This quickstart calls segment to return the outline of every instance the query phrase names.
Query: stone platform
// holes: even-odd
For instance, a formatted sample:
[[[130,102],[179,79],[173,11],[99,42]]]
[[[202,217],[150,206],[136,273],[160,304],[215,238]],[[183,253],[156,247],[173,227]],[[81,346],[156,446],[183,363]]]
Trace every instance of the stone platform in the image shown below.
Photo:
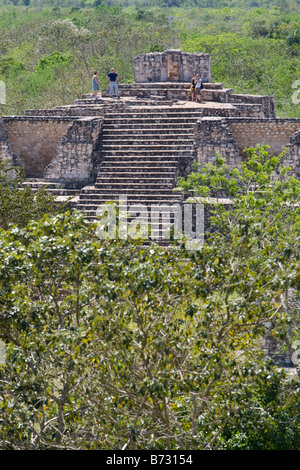
[[[69,105],[56,107],[52,109],[28,110],[21,116],[3,116],[0,120],[0,156],[10,164],[18,164],[25,167],[27,178],[26,184],[31,184],[35,188],[42,185],[60,201],[70,198],[70,204],[85,212],[87,220],[95,220],[99,209],[105,202],[126,199],[128,212],[132,215],[143,213],[142,209],[163,205],[168,213],[170,206],[181,206],[184,201],[181,195],[174,193],[174,188],[179,177],[188,175],[195,160],[202,165],[214,162],[216,152],[220,152],[231,166],[237,166],[245,157],[243,151],[245,147],[260,144],[270,144],[270,153],[277,155],[287,146],[286,162],[292,166],[294,173],[298,178],[300,155],[300,119],[280,119],[275,116],[272,97],[235,94],[232,89],[224,87],[223,83],[205,83],[201,95],[201,102],[192,102],[188,83],[159,82],[149,83],[119,84],[121,99],[109,98],[107,89],[103,90],[100,97],[95,100],[87,93]],[[151,222],[151,238],[156,241],[161,235],[161,222]]]

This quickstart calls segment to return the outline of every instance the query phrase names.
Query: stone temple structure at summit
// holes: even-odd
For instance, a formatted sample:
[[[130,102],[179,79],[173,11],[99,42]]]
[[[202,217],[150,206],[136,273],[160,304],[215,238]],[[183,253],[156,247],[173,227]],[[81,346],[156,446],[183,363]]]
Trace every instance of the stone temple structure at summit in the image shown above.
[[[119,85],[121,99],[110,98],[107,89],[103,90],[98,100],[92,99],[91,94],[86,94],[69,105],[59,106],[52,109],[29,109],[21,116],[1,116],[0,121],[0,157],[12,165],[22,165],[26,170],[26,183],[34,188],[46,186],[48,191],[55,195],[58,201],[70,198],[70,203],[85,213],[87,219],[94,220],[99,206],[107,201],[118,201],[120,196],[125,196],[129,207],[138,204],[147,206],[152,204],[169,205],[183,203],[183,196],[173,191],[178,178],[188,174],[195,159],[201,165],[214,162],[216,152],[220,152],[231,166],[237,166],[245,157],[243,148],[260,144],[269,144],[271,154],[276,155],[287,147],[285,159],[297,178],[300,176],[300,119],[282,119],[275,116],[273,98],[268,96],[247,95],[237,94],[222,83],[211,83],[211,63],[209,55],[200,53],[189,54],[179,50],[168,50],[161,53],[150,53],[138,56],[134,61],[135,83]],[[200,103],[191,101],[190,81],[194,72],[199,73],[204,83]]]

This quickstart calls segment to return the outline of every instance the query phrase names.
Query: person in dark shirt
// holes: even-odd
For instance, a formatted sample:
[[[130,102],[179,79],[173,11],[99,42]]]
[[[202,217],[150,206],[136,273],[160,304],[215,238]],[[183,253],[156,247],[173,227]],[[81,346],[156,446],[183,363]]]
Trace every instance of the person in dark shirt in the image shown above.
[[[110,83],[110,96],[112,99],[113,95],[113,90],[115,89],[118,99],[120,98],[119,93],[118,86],[117,82],[119,78],[119,76],[116,72],[115,74],[114,68],[112,68],[110,73],[108,73],[107,77]]]
[[[191,81],[191,87],[190,87],[192,94],[191,92],[192,96],[192,101],[196,100],[195,99],[195,94],[196,78],[196,73],[194,73]]]

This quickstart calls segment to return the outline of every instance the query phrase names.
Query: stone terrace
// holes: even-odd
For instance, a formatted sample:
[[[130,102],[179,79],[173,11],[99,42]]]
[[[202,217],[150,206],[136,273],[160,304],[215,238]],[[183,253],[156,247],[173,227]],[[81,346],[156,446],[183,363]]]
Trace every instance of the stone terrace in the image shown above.
[[[8,116],[0,118],[0,155],[10,163],[17,163],[25,166],[28,178],[26,183],[36,188],[47,184],[49,192],[56,194],[58,202],[70,196],[70,204],[85,212],[87,220],[95,220],[99,208],[108,201],[126,200],[126,208],[132,217],[142,217],[141,221],[148,221],[150,207],[158,213],[183,204],[183,197],[174,191],[177,179],[188,174],[195,159],[201,164],[214,161],[216,151],[220,151],[230,165],[235,166],[244,159],[243,150],[246,144],[271,143],[271,151],[277,155],[284,146],[288,147],[287,160],[297,175],[300,161],[300,120],[277,119],[275,115],[272,97],[236,94],[221,83],[204,83],[200,103],[192,102],[189,83],[171,80],[162,82],[119,84],[121,99],[109,98],[107,89],[103,90],[100,97],[95,100],[88,93],[69,105],[43,110],[27,110],[22,117]],[[161,238],[163,224],[157,215],[151,226],[150,238],[154,240]]]

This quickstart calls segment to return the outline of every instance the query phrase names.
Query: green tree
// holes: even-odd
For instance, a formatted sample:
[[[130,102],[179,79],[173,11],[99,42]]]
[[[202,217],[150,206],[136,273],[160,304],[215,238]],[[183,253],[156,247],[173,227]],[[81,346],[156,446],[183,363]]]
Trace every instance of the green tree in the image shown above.
[[[30,220],[36,220],[46,213],[53,214],[66,209],[64,204],[58,205],[55,201],[54,197],[46,193],[45,189],[40,189],[34,192],[29,185],[23,185],[25,180],[24,175],[24,170],[20,167],[12,167],[0,159],[0,228],[7,230],[11,224],[23,227],[27,225]]]
[[[10,57],[3,59],[0,60],[0,77],[1,75],[7,78],[11,78],[9,77],[15,78],[15,76],[25,71],[25,67],[23,63],[14,59]]]
[[[232,209],[217,203],[211,215],[211,232],[206,234],[206,242],[200,251],[187,251],[184,245],[167,249],[154,245],[146,247],[134,240],[98,239],[99,225],[85,222],[84,216],[76,212],[47,216],[24,227],[0,232],[0,336],[6,345],[7,357],[1,371],[0,389],[1,405],[0,446],[4,449],[266,449],[297,449],[299,440],[299,391],[297,376],[288,376],[262,349],[262,339],[271,332],[275,342],[299,338],[299,329],[291,299],[299,288],[299,208],[293,204],[299,200],[299,182],[288,176],[288,170],[280,167],[280,158],[269,158],[267,148],[249,149],[249,160],[233,171],[218,157],[215,166],[209,165],[179,184],[184,191],[192,190],[201,197],[226,195],[232,198]],[[294,330],[291,335],[292,318]]]
[[[37,71],[43,70],[49,67],[51,67],[62,64],[63,63],[68,63],[72,60],[72,56],[70,55],[64,55],[59,52],[56,51],[51,54],[50,55],[39,60],[39,62],[36,68]]]

